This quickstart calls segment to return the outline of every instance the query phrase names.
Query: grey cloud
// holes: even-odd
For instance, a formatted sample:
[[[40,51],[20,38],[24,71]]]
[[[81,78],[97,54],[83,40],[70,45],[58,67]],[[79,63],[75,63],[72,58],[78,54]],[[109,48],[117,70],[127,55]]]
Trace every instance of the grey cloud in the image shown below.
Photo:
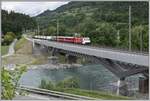
[[[4,9],[10,11],[12,10],[16,12],[23,13],[27,14],[31,16],[34,16],[44,11],[45,10],[50,9],[48,10],[53,10],[60,6],[68,3],[69,2],[64,2],[65,1],[61,2],[2,2],[2,9]]]

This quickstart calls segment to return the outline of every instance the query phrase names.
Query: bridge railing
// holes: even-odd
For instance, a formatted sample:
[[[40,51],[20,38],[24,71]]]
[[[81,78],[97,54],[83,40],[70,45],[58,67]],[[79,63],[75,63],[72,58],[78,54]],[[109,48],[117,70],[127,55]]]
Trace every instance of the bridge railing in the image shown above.
[[[67,93],[61,92],[50,90],[49,90],[38,88],[33,87],[29,86],[21,85],[22,86],[18,87],[18,89],[23,90],[34,93],[43,94],[41,95],[46,95],[50,96],[57,97],[64,99],[75,100],[96,100],[96,98],[94,98],[83,96],[71,94]]]

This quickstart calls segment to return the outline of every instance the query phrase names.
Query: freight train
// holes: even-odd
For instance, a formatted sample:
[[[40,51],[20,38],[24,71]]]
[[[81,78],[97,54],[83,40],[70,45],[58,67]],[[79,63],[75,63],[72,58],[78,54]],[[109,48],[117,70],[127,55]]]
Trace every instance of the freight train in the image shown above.
[[[91,42],[89,37],[77,37],[63,36],[43,36],[37,35],[39,36],[33,36],[33,38],[38,39],[47,40],[61,42],[71,43],[80,44],[90,44]]]

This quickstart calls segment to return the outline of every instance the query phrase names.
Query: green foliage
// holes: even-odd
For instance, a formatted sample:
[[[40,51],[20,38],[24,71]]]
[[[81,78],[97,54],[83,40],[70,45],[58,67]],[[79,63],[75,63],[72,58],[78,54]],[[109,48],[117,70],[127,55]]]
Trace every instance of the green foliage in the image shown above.
[[[77,78],[73,77],[71,77],[64,79],[64,80],[59,82],[59,83],[56,84],[56,87],[61,88],[80,88],[79,84],[79,80]]]
[[[46,89],[53,90],[61,88],[80,88],[79,83],[79,79],[75,77],[70,77],[68,78],[67,78],[61,81],[56,84],[54,84],[50,81],[47,81],[43,79],[42,78],[41,83],[39,87],[40,88]]]
[[[129,99],[127,100],[132,99],[127,97],[122,96],[118,96],[106,93],[107,92],[96,91],[86,90],[80,89],[79,82],[78,78],[74,77],[69,77],[67,78],[66,78],[62,81],[58,82],[55,86],[52,82],[49,81],[48,83],[46,80],[41,80],[41,85],[38,87],[45,89],[57,91],[62,92],[73,94],[92,97],[94,98],[105,99],[109,100],[107,99],[114,99],[112,100],[117,99],[123,99],[121,100]]]
[[[47,28],[47,34],[50,35],[55,35],[56,31],[56,27],[51,26]]]
[[[2,75],[2,78],[1,76],[2,80],[1,82],[2,84],[2,93],[1,96],[2,94],[2,99],[11,99],[15,96],[13,83],[12,78],[12,76],[11,76],[9,71],[5,70],[6,69],[2,68],[2,73],[1,71]]]
[[[90,35],[91,39],[93,42],[94,43],[101,45],[110,46],[116,46],[117,31],[116,30],[110,23],[100,23],[102,24],[97,24],[97,27],[95,33],[91,33]]]
[[[4,55],[8,53],[9,46],[1,46],[1,55]]]
[[[91,97],[105,100],[120,100],[118,99],[123,100],[130,100],[134,98],[131,98],[123,96],[118,96],[104,92],[100,91],[95,91],[87,90],[76,88],[64,88],[66,89],[63,88],[61,89],[57,89],[57,91],[61,91],[62,92],[74,94],[78,95]]]
[[[6,45],[9,45],[14,39],[15,38],[15,34],[12,32],[7,32],[5,36],[4,37],[4,42],[2,42]]]
[[[133,32],[132,37],[135,39],[133,40],[132,41],[133,47],[131,48],[135,49],[140,50],[141,46],[139,45],[142,44],[143,48],[143,50],[149,51],[148,50],[148,26],[143,26],[139,25],[141,26],[136,26],[132,28],[132,34]],[[142,43],[141,43],[141,39],[139,38],[142,38]]]
[[[27,40],[23,37],[19,40],[18,40],[15,46],[15,51],[16,51],[22,47],[23,45]]]
[[[43,79],[42,78],[41,83],[39,87],[40,88],[47,89],[51,90],[54,89],[54,84],[50,81],[47,82],[47,81]]]
[[[21,76],[26,70],[26,66],[18,66],[14,71],[10,71],[6,69],[5,68],[5,67],[2,68],[1,81],[2,87],[1,85],[2,89],[1,96],[2,94],[1,98],[6,100],[10,100],[14,97],[15,97],[16,86],[17,88],[19,85],[19,83],[18,82]]]

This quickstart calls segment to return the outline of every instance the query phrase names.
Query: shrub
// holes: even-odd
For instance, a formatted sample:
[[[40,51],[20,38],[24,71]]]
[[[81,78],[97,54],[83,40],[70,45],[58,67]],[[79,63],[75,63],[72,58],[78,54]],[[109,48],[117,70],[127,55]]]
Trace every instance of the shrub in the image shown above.
[[[17,69],[16,67],[14,71],[10,71],[4,68],[5,67],[2,68],[1,81],[2,85],[1,88],[2,86],[1,98],[7,100],[5,99],[10,100],[14,97],[15,97],[16,90],[19,85],[19,82],[18,82],[21,76],[26,70],[26,66],[19,66]]]
[[[58,88],[80,88],[79,83],[79,79],[78,79],[74,77],[70,77],[65,79],[64,80],[57,83],[56,86]]]
[[[14,40],[15,36],[16,35],[12,32],[7,32],[5,36],[4,37],[4,42],[7,46],[8,45]]]
[[[51,81],[47,82],[47,81],[43,79],[42,78],[41,83],[39,87],[40,88],[52,90],[50,89],[54,89],[54,85]]]

